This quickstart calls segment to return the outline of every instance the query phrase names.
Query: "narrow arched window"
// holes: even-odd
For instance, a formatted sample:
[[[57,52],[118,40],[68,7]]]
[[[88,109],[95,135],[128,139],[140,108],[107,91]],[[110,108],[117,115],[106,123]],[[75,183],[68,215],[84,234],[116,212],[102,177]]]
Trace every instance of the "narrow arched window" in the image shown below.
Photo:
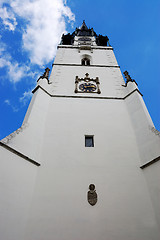
[[[85,61],[86,60],[82,59],[82,65],[85,65]]]
[[[90,60],[87,60],[86,62],[87,64],[85,65],[90,65]]]
[[[81,64],[85,66],[91,65],[90,64],[90,59],[86,58],[84,58],[81,60]]]

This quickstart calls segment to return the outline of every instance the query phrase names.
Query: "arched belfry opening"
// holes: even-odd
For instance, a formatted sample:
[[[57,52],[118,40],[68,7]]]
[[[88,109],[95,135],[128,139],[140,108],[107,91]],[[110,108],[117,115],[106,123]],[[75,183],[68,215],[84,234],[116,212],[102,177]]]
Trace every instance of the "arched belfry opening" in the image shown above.
[[[81,58],[80,62],[81,60],[81,65],[83,66],[87,66],[91,65],[92,59],[92,57],[91,56],[87,54],[83,54],[83,56],[82,54],[80,60]]]
[[[84,57],[81,61],[81,65],[88,66],[90,65],[90,59],[85,57],[85,59]]]

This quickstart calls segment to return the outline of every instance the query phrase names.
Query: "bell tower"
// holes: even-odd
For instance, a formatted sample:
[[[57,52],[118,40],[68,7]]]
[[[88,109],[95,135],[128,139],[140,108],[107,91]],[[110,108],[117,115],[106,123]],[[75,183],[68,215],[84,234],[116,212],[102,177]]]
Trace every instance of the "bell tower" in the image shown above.
[[[1,196],[2,200],[1,209],[1,228],[0,235],[3,240],[19,239],[28,240],[107,240],[159,240],[160,232],[160,189],[159,185],[160,179],[159,171],[160,165],[160,134],[155,128],[143,100],[142,94],[138,88],[137,83],[127,71],[124,72],[124,79],[107,36],[99,35],[83,21],[82,26],[73,32],[62,36],[61,42],[57,48],[57,53],[49,76],[50,69],[48,67],[37,81],[37,85],[33,91],[33,96],[22,126],[0,142],[2,179],[1,184]]]

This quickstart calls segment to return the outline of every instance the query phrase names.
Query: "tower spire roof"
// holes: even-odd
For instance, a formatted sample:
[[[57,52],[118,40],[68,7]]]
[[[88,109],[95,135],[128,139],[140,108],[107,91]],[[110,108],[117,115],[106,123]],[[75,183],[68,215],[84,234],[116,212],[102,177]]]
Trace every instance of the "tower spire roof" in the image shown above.
[[[93,28],[89,29],[91,28],[88,28],[85,22],[85,20],[83,20],[83,22],[80,28],[76,29],[75,34],[75,35],[80,36],[97,36],[97,35],[93,30]]]
[[[86,24],[84,19],[83,22],[80,28],[80,30],[86,30],[87,32],[88,28]]]
[[[108,46],[106,45],[110,46],[108,37],[107,36],[97,35],[95,31],[94,32],[93,28],[88,28],[85,22],[85,20],[84,19],[82,24],[81,27],[77,28],[76,29],[72,34],[69,33],[65,35],[64,34],[62,35],[61,44],[64,45],[72,45],[74,42],[75,37],[81,38],[82,37],[94,37],[96,41],[97,46]]]

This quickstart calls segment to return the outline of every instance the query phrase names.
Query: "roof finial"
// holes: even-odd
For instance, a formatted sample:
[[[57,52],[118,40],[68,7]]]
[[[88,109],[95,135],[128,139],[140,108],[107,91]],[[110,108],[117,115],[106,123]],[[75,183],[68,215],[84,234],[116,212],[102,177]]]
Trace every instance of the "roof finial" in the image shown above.
[[[82,25],[80,28],[82,30],[83,29],[84,30],[88,30],[88,27],[87,27],[84,19]]]
[[[126,72],[125,70],[124,74],[127,81],[127,82],[132,81],[132,80],[127,70]]]
[[[136,85],[138,85],[135,80],[131,78],[128,72],[129,71],[124,71],[126,72],[123,72],[125,76],[126,80],[126,81],[125,85],[121,85],[126,87],[129,81],[130,82],[135,82]]]
[[[42,79],[46,78],[48,81],[49,75],[50,68],[49,70],[48,66],[45,70],[45,71],[42,76],[40,76],[38,80],[37,79],[37,83],[40,79]]]

